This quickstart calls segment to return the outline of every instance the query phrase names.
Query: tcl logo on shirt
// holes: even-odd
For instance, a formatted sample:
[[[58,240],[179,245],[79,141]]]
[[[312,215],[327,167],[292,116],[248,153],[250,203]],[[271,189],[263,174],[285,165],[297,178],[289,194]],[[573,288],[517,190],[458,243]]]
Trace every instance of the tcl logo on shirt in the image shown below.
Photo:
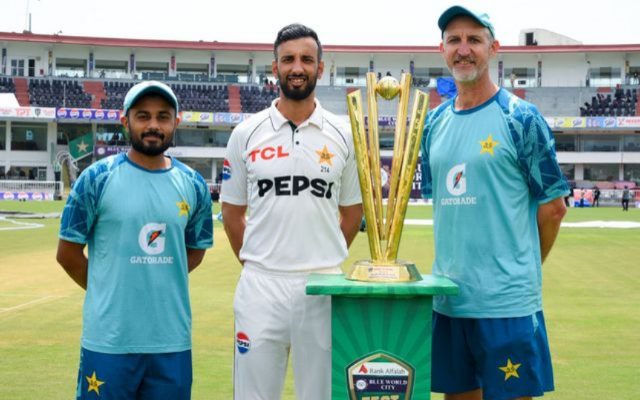
[[[285,158],[289,156],[289,153],[285,152],[285,151],[282,145],[275,147],[268,146],[261,149],[257,149],[253,150],[249,153],[249,158],[251,162],[255,162],[257,158],[264,160],[270,160],[276,158]]]

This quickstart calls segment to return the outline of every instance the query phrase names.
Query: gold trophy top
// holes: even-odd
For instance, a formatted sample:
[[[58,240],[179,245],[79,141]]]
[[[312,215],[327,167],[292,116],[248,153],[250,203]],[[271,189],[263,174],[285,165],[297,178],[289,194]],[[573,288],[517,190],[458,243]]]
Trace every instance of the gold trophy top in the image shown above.
[[[397,96],[400,92],[401,88],[400,84],[397,79],[391,76],[386,76],[376,83],[376,91],[380,96],[386,100],[391,100]]]
[[[347,104],[353,133],[356,156],[370,251],[372,259],[356,263],[347,279],[380,282],[396,282],[420,280],[421,277],[414,264],[396,260],[407,206],[413,184],[413,179],[421,141],[424,122],[428,106],[428,95],[416,90],[408,134],[406,124],[411,84],[411,74],[403,74],[400,82],[392,76],[387,76],[377,81],[375,73],[367,73],[367,81],[368,135],[365,130],[363,106],[360,89],[347,95]],[[394,139],[394,146],[388,197],[386,201],[386,219],[383,215],[384,201],[382,197],[377,97],[379,96],[387,101],[399,96]]]

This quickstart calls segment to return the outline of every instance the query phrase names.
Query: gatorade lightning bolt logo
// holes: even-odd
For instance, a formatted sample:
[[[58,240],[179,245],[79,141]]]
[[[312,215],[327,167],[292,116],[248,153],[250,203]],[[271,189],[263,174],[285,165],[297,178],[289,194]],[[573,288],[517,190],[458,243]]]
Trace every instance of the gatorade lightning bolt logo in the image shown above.
[[[449,170],[447,175],[446,182],[446,186],[449,193],[454,196],[459,196],[465,193],[467,189],[466,186],[466,163],[456,165]]]
[[[162,233],[162,231],[161,230],[152,231],[149,237],[147,245],[151,245]]]
[[[148,255],[158,255],[164,252],[165,247],[166,229],[167,231],[166,223],[148,223],[140,230],[138,238],[138,243],[141,249]]]
[[[250,349],[251,343],[249,337],[243,332],[238,332],[236,336],[236,343],[238,351],[240,354],[244,354],[248,352]]]
[[[456,188],[457,188],[460,181],[463,175],[463,172],[461,171],[457,173],[454,179],[454,183],[453,187]]]

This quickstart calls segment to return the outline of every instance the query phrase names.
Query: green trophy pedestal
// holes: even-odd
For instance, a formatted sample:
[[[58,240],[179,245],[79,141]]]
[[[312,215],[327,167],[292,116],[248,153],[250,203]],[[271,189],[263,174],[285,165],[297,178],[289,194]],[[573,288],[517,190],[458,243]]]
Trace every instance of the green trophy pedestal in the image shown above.
[[[458,287],[447,278],[424,275],[421,281],[405,283],[373,283],[347,280],[343,275],[330,275],[312,274],[305,289],[308,295],[332,295],[332,400],[430,400],[432,301],[433,295],[454,295],[458,293]]]

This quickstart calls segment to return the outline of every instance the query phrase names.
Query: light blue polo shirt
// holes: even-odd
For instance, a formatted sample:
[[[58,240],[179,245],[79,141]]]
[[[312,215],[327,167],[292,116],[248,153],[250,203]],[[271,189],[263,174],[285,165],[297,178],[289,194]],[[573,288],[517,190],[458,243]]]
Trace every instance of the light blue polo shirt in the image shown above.
[[[447,276],[460,286],[459,296],[435,296],[433,310],[449,316],[479,318],[514,317],[529,315],[541,310],[541,260],[537,221],[538,206],[567,194],[568,188],[556,159],[553,135],[544,119],[534,106],[514,96],[502,88],[490,100],[475,108],[458,112],[453,108],[455,98],[442,104],[427,116],[422,145],[423,197],[433,197],[434,211],[435,255],[432,273]]]

